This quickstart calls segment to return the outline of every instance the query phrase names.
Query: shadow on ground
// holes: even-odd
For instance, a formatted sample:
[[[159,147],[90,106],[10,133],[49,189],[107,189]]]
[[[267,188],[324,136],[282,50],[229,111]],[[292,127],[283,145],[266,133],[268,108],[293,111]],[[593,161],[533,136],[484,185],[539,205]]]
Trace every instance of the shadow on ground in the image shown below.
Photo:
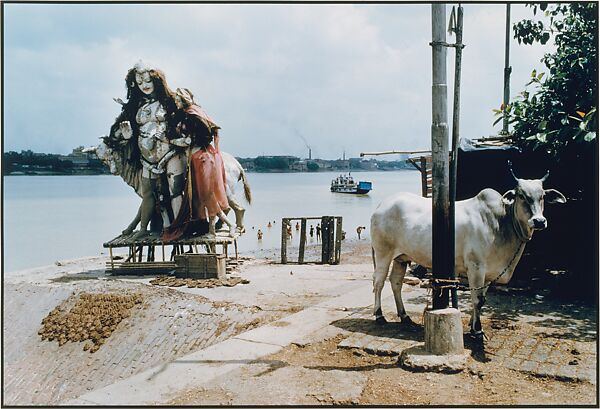
[[[401,340],[414,341],[422,341],[424,336],[423,327],[417,324],[410,326],[397,322],[389,322],[383,325],[375,323],[374,319],[358,318],[346,318],[334,321],[330,325],[352,332],[359,332],[365,334],[379,337],[383,337]]]
[[[493,320],[507,320],[515,322],[525,320],[543,332],[551,329],[551,336],[580,341],[594,341],[597,336],[597,307],[577,302],[563,302],[549,298],[544,294],[520,294],[516,295],[495,293],[487,298],[489,302],[484,308],[484,315]]]

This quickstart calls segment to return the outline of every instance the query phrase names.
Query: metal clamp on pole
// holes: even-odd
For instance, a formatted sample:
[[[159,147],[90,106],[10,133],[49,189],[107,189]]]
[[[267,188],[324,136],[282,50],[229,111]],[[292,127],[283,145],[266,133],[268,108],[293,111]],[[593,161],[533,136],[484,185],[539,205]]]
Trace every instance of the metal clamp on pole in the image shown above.
[[[438,46],[440,45],[446,47],[458,48],[462,49],[466,46],[463,44],[451,44],[444,41],[433,41],[428,44],[431,46]]]

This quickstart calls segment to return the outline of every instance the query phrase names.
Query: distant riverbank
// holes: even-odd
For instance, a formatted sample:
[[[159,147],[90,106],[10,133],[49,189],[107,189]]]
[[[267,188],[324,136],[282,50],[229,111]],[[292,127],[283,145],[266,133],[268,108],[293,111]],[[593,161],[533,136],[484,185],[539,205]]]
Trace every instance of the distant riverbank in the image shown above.
[[[262,156],[245,158],[241,157],[235,157],[248,173],[304,173],[366,171],[392,171],[415,168],[406,159],[407,155],[401,160],[384,160],[358,158],[328,159],[304,159],[293,156],[275,155],[277,156]],[[29,175],[59,176],[64,175],[103,175],[110,174],[108,168],[99,160],[94,151],[80,146],[68,155],[51,154],[28,151],[15,152],[10,151],[3,154],[3,174],[16,176]]]
[[[344,169],[320,169],[315,171],[297,170],[259,169],[246,170],[247,173],[321,173],[340,172],[344,173],[351,172],[391,172],[401,170],[417,170],[411,167],[412,168],[394,169],[350,169],[352,170]],[[87,175],[91,176],[104,175],[110,175],[109,170],[101,172],[87,170],[67,172],[63,172],[39,170],[23,172],[23,171],[6,172],[3,176],[78,176]]]

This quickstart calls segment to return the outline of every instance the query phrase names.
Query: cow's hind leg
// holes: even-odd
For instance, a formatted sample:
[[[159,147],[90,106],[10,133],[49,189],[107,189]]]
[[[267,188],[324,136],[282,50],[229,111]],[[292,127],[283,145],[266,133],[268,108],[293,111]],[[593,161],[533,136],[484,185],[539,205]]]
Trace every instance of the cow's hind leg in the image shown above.
[[[397,310],[398,316],[403,324],[408,325],[414,325],[413,321],[410,318],[406,312],[403,302],[401,293],[403,282],[407,267],[407,262],[400,261],[397,257],[393,262],[389,280],[391,284],[393,292]]]
[[[474,274],[469,277],[469,285],[471,289],[472,313],[470,321],[470,332],[472,336],[478,340],[483,340],[484,334],[481,323],[481,312],[482,308],[485,303],[485,296],[487,292],[487,287],[484,288],[484,274]]]
[[[376,323],[381,324],[387,323],[382,312],[381,303],[381,295],[384,284],[388,274],[390,264],[392,260],[392,255],[381,251],[375,250],[374,252],[375,268],[373,278],[374,306],[374,312]]]
[[[245,210],[233,197],[233,194],[232,196],[228,196],[228,199],[230,207],[234,210],[236,221],[237,229],[239,233],[241,233],[245,232],[244,222],[243,221]]]

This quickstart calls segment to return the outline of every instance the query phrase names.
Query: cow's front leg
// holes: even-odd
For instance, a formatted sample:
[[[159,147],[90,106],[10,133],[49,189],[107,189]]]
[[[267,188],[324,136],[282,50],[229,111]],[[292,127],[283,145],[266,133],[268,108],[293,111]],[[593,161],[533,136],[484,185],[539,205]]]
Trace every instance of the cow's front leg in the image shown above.
[[[374,307],[374,313],[377,324],[383,324],[387,322],[382,312],[381,303],[381,295],[384,284],[388,274],[389,268],[392,258],[390,254],[381,254],[382,252],[375,251],[373,255],[375,264],[375,269],[373,277]]]
[[[472,274],[469,277],[469,285],[471,294],[472,308],[472,313],[470,321],[470,334],[479,340],[483,339],[484,334],[481,323],[481,314],[482,308],[485,303],[485,298],[487,291],[487,287],[483,288],[485,283],[485,273],[480,273]]]
[[[398,316],[403,324],[408,325],[415,325],[411,319],[406,312],[403,302],[401,292],[404,278],[406,271],[407,266],[407,262],[402,262],[396,259],[392,263],[392,269],[390,275],[390,281],[392,288],[396,305]]]

